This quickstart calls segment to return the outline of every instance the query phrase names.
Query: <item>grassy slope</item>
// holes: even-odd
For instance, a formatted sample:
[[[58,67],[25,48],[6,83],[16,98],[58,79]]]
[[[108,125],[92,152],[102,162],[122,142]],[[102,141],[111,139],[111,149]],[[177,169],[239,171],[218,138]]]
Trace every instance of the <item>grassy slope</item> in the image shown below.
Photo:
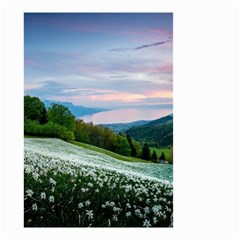
[[[83,143],[75,141],[70,142],[75,145],[95,151],[102,153],[115,158],[119,160],[130,162],[138,162],[149,163],[153,163],[150,161],[143,160],[139,158],[131,157],[120,155],[116,153],[100,148],[95,146]]]

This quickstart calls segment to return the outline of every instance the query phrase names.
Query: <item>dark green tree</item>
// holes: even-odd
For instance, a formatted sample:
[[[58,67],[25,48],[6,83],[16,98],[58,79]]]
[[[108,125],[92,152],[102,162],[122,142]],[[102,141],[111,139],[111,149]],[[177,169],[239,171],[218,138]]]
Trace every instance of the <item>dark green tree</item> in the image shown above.
[[[157,155],[155,150],[153,150],[152,157],[151,156],[152,160],[157,161]]]
[[[160,157],[159,160],[166,160],[164,152],[162,152]]]
[[[44,103],[37,97],[32,97],[28,95],[27,95],[25,96],[24,97],[24,117],[25,121],[27,119],[39,122],[41,124],[43,124],[47,122],[47,118],[46,109]]]
[[[144,143],[142,150],[142,154],[141,155],[142,159],[149,160],[150,158],[150,150],[147,143]]]
[[[127,136],[126,136],[130,147],[131,149],[131,156],[135,157],[137,153],[136,149],[133,143],[133,142],[131,137],[128,133]]]
[[[52,122],[63,126],[67,128],[66,129],[70,131],[74,131],[75,129],[75,118],[74,116],[68,108],[64,106],[59,104],[53,103],[49,109],[48,110],[48,120]]]

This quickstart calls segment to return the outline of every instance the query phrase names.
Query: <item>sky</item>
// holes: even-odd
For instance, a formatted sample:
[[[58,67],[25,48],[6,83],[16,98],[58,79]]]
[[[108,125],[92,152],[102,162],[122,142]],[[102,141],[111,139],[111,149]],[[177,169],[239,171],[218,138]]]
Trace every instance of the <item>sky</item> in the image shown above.
[[[24,13],[24,93],[32,96],[36,96],[43,100],[50,100],[67,102],[88,107],[101,107],[115,109],[134,107],[143,108],[151,107],[172,108],[173,74],[173,13]]]

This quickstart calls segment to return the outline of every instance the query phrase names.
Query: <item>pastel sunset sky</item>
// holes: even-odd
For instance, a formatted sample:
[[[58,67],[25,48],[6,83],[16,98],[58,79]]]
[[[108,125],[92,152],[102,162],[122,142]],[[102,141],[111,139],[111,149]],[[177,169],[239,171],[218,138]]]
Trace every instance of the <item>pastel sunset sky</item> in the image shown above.
[[[172,108],[173,66],[173,13],[43,13],[24,13],[24,88],[25,94],[36,96],[43,100],[65,101],[88,107],[123,108],[134,107],[147,107]]]

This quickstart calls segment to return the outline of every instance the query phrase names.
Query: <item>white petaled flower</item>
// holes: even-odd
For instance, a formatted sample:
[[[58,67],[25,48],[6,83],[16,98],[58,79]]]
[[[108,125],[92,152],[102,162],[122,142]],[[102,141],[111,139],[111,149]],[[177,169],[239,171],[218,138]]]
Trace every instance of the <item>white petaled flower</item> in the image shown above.
[[[153,217],[153,222],[155,225],[158,221],[156,217]]]
[[[54,196],[50,196],[49,198],[49,202],[54,202]]]
[[[121,208],[115,207],[113,207],[113,211],[116,212],[120,212],[121,210]]]
[[[34,192],[30,189],[26,190],[26,192],[27,196],[32,197],[32,196]]]
[[[83,193],[87,191],[86,190],[85,188],[81,188],[81,190]]]
[[[86,184],[90,187],[93,187],[93,184],[91,183]]]
[[[79,203],[78,205],[78,209],[79,207],[80,209],[84,207],[83,203]]]
[[[92,218],[93,220],[93,210],[86,210],[86,215],[89,217],[87,218],[91,220]]]
[[[111,207],[115,206],[115,203],[114,202],[110,202],[109,204]]]
[[[32,210],[37,211],[38,208],[36,203],[32,204]]]
[[[109,206],[109,201],[106,201],[105,204],[105,206]]]
[[[103,204],[102,203],[102,208],[106,208],[107,207]]]
[[[153,211],[155,215],[159,215],[159,213],[162,208],[160,205],[155,205],[152,207],[152,211]]]
[[[113,215],[113,219],[112,217],[113,221],[118,221],[117,215]]]
[[[49,181],[51,184],[56,185],[56,181],[54,179],[50,178]]]
[[[150,199],[147,199],[146,202],[148,204],[151,202]]]
[[[135,212],[135,213],[138,217],[141,213],[141,210],[140,209],[136,209]]]
[[[98,193],[99,193],[99,189],[96,189],[95,192]]]
[[[126,204],[127,208],[131,208],[131,205],[128,203]]]
[[[88,199],[85,203],[86,206],[89,206],[91,203]]]
[[[45,192],[41,192],[40,196],[42,200],[43,199],[46,199],[46,193]]]
[[[151,225],[149,220],[145,219],[143,222],[143,227],[151,227],[153,225]]]
[[[150,213],[150,211],[149,207],[145,207],[144,210],[145,215],[146,214]]]
[[[131,212],[126,212],[126,217],[127,217],[131,216]]]

